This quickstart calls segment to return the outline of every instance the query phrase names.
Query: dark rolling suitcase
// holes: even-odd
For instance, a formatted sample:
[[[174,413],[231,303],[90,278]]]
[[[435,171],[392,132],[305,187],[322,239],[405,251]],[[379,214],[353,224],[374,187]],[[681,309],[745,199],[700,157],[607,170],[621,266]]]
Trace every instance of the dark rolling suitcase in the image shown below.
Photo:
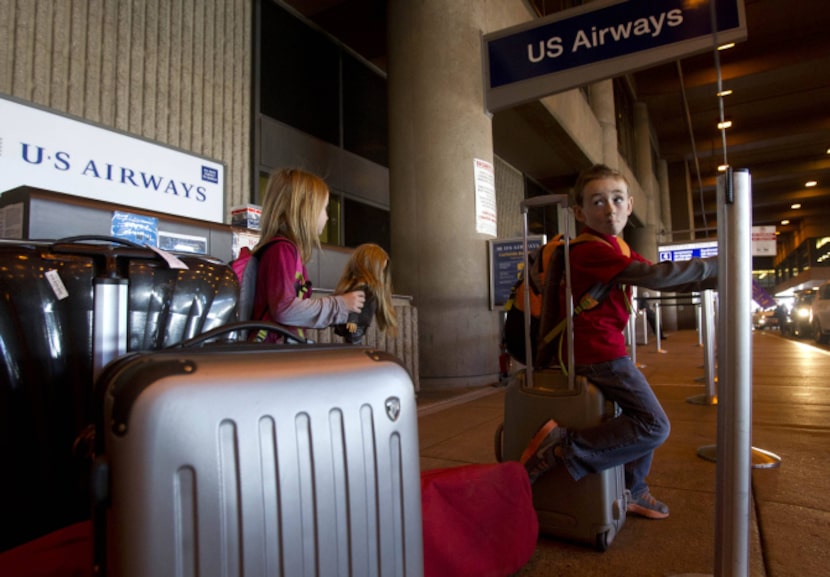
[[[89,508],[83,466],[73,456],[73,442],[91,417],[85,398],[92,388],[92,284],[95,273],[90,259],[76,255],[55,255],[44,248],[16,243],[0,243],[0,356],[0,452],[3,456],[3,472],[0,476],[0,552],[89,516]],[[61,279],[62,289],[53,288],[52,276]]]
[[[0,475],[0,491],[3,515],[0,524],[0,551],[89,517],[88,467],[84,446],[93,418],[93,382],[100,369],[110,360],[128,351],[160,348],[194,336],[234,319],[239,291],[231,268],[209,258],[187,255],[166,261],[161,253],[110,237],[78,237],[53,241],[0,241],[0,334],[0,445],[6,474]]]
[[[551,418],[563,427],[574,429],[590,427],[614,416],[616,407],[604,400],[601,392],[583,377],[574,376],[570,369],[567,376],[557,368],[534,370],[528,346],[526,369],[518,374],[510,381],[505,395],[504,422],[497,435],[496,453],[500,460],[518,460],[541,424]],[[592,546],[601,551],[606,550],[622,527],[626,518],[626,493],[623,464],[596,474],[590,474],[575,482],[564,467],[557,467],[540,477],[533,485],[533,498],[541,533],[551,536]],[[525,239],[527,235],[527,206],[542,206],[555,203],[567,206],[567,198],[564,194],[531,198],[522,203]],[[568,339],[569,348],[567,366],[573,367],[572,339]],[[570,298],[570,279],[567,271],[565,275],[567,291]],[[572,334],[572,322],[569,321],[567,330]],[[530,341],[528,322],[526,340]],[[567,255],[564,267],[568,268]]]
[[[557,467],[540,477],[533,485],[533,499],[541,532],[547,535],[589,545],[601,551],[607,550],[626,520],[626,507],[624,467],[620,465],[575,481],[570,476],[564,467]],[[615,407],[610,403],[605,402],[599,390],[581,377],[576,378],[573,390],[558,371],[535,371],[533,387],[525,387],[522,373],[508,385],[505,398],[503,458],[517,461],[540,425],[550,418],[566,428],[577,429],[593,426],[614,415]]]
[[[96,522],[96,538],[105,541],[97,556],[102,573],[124,577],[180,575],[336,575],[419,576],[423,574],[417,413],[413,384],[407,372],[393,356],[368,349],[341,345],[219,345],[195,349],[186,348],[126,356],[110,364],[101,376],[103,444],[96,475],[102,491]]]

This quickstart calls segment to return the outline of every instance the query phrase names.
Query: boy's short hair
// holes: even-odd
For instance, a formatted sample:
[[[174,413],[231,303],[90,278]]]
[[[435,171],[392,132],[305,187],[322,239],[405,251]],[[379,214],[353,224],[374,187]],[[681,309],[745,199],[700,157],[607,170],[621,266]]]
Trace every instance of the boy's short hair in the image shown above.
[[[574,187],[573,192],[572,205],[582,206],[584,198],[583,193],[585,186],[590,182],[598,179],[611,178],[619,180],[625,183],[627,191],[631,188],[628,180],[620,171],[603,164],[596,164],[580,172]]]

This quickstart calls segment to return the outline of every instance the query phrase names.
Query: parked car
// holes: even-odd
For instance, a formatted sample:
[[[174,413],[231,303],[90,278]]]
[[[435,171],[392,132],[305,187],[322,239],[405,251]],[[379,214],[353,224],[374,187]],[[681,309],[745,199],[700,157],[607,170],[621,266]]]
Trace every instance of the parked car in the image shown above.
[[[807,290],[797,291],[794,296],[794,302],[787,319],[781,330],[783,335],[790,335],[802,338],[808,337],[813,335],[813,330],[811,322],[811,306],[816,293],[816,289],[809,289]]]
[[[757,310],[753,315],[753,328],[758,330],[778,327],[779,321],[775,313],[775,309],[769,309],[767,310]]]
[[[813,328],[813,332],[816,342],[820,344],[828,342],[830,338],[830,280],[821,285],[816,293],[811,306],[811,323]]]

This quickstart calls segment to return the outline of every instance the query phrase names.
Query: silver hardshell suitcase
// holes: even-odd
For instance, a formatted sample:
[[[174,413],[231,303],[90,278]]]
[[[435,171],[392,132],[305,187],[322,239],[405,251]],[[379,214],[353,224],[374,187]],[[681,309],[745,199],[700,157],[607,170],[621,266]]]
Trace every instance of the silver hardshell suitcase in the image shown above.
[[[417,411],[411,378],[396,358],[383,352],[351,346],[296,345],[270,346],[218,346],[129,355],[117,360],[105,371],[103,406],[104,451],[99,461],[99,476],[109,479],[103,515],[96,520],[105,525],[106,561],[99,560],[107,574],[120,577],[310,575],[421,576],[423,572]]]
[[[573,374],[573,338],[568,338],[566,366],[569,370],[567,376],[559,369],[533,369],[531,357],[529,312],[525,314],[526,368],[511,380],[505,393],[504,422],[498,433],[496,449],[498,460],[518,460],[540,426],[551,417],[562,427],[576,430],[591,427],[615,416],[616,406],[604,400],[602,393],[585,378]],[[533,499],[541,533],[591,546],[605,552],[626,521],[627,496],[623,464],[601,472],[588,475],[575,482],[564,467],[556,467],[536,480],[533,486]],[[547,195],[522,201],[525,240],[527,236],[527,207],[555,204],[567,206],[567,195]],[[567,332],[573,334],[568,243],[564,251]],[[569,238],[567,219],[564,238]],[[525,250],[525,271],[529,269]],[[530,301],[526,294],[524,303]]]

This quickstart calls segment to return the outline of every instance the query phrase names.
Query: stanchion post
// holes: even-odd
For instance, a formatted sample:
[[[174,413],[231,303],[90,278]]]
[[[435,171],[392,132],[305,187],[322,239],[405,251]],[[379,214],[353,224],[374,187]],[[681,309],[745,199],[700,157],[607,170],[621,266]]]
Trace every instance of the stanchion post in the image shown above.
[[[637,341],[636,320],[639,309],[639,302],[637,299],[638,286],[631,287],[632,293],[630,302],[637,303],[632,314],[629,315],[629,320],[627,324],[627,328],[630,348],[630,354],[632,362],[637,366],[643,368],[645,365],[637,365]]]
[[[662,340],[661,333],[662,329],[661,324],[661,318],[662,314],[661,307],[661,301],[656,299],[655,304],[655,309],[654,313],[655,317],[655,332],[656,348],[656,352],[661,353],[666,353],[666,350],[662,348]]]
[[[751,304],[752,300],[751,217],[751,197],[750,176],[748,170],[729,170],[718,178],[717,191],[718,198],[719,278],[718,376],[719,394],[716,488],[715,577],[743,577],[748,576],[751,462]]]
[[[704,344],[704,369],[705,393],[688,398],[687,401],[693,404],[717,405],[715,348],[714,296],[712,290],[703,291],[702,304],[699,308],[702,312],[702,321],[700,331],[702,335]]]

